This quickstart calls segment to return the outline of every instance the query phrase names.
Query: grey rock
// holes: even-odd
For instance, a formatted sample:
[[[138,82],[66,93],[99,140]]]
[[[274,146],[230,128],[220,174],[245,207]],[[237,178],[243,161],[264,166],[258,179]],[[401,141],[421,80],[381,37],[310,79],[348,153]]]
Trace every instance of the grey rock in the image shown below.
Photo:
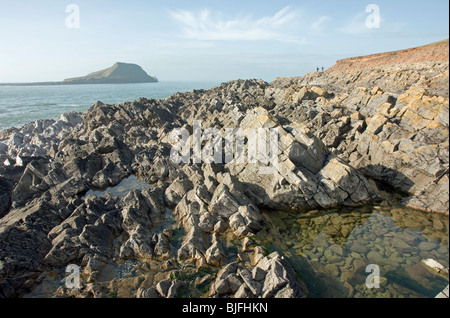
[[[147,289],[139,288],[136,294],[136,298],[159,298],[161,297],[156,288],[157,287],[151,287]]]
[[[252,205],[247,206],[240,206],[237,213],[233,214],[229,219],[230,228],[233,230],[235,235],[239,237],[249,234],[258,232],[262,227],[263,220],[261,215],[257,208]]]
[[[231,195],[226,185],[221,184],[215,191],[212,198],[210,207],[212,212],[224,218],[228,219],[232,215],[237,212],[239,208],[239,204],[235,198]]]
[[[32,161],[27,165],[23,174],[12,192],[11,200],[17,204],[22,204],[28,200],[29,200],[38,196],[44,192],[38,188],[44,178],[48,172],[48,161],[44,159],[38,159]]]
[[[246,284],[242,284],[233,296],[234,298],[241,299],[246,298],[250,298],[253,296],[251,291],[249,289]]]
[[[165,298],[168,298],[169,294],[169,292],[174,282],[171,281],[167,279],[163,279],[165,280],[162,280],[156,285],[156,289],[161,296]],[[172,295],[171,293],[170,295]]]
[[[193,188],[191,181],[187,179],[181,180],[177,179],[179,180],[176,180],[166,189],[165,194],[166,202],[167,202],[169,206],[175,206],[179,203],[181,199],[185,194],[186,193]]]
[[[252,278],[257,281],[261,281],[264,280],[265,276],[266,276],[267,272],[260,267],[256,266],[258,267],[254,267],[252,271]]]
[[[167,292],[167,294],[166,298],[175,298],[177,296],[178,290],[181,285],[180,281],[174,280],[170,286]]]
[[[219,239],[218,239],[216,234],[214,234],[213,237],[213,244],[206,250],[205,255],[206,262],[211,265],[216,266],[220,266],[223,262],[225,259],[226,253]]]
[[[247,269],[243,269],[243,270],[238,271],[238,273],[245,283],[252,293],[256,296],[260,295],[261,292],[263,287],[262,283],[258,281],[253,279],[251,271]]]
[[[154,247],[153,250],[156,255],[163,256],[169,256],[171,247],[170,242],[166,235],[162,234],[164,233],[160,233],[158,234],[154,234],[153,236],[152,243],[154,243]]]

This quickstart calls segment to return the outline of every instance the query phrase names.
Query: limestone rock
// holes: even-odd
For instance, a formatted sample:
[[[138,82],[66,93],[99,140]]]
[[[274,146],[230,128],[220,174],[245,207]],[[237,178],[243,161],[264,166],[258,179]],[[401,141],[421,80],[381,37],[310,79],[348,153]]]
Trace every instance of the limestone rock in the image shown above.
[[[198,268],[205,266],[224,267],[210,289],[212,297],[304,297],[304,292],[288,262],[279,255],[266,255],[260,246],[247,256],[249,247],[237,252],[240,259],[249,258],[250,264],[226,264],[228,249],[221,241],[224,236],[237,240],[253,235],[265,226],[260,210],[299,210],[360,205],[380,200],[379,194],[367,177],[389,185],[405,196],[402,204],[427,211],[448,213],[449,171],[448,130],[448,59],[353,69],[344,62],[338,63],[336,69],[295,78],[279,78],[271,83],[253,79],[227,82],[211,89],[179,93],[162,100],[140,98],[136,101],[113,105],[96,102],[87,112],[65,114],[56,120],[39,120],[0,132],[0,296],[13,297],[22,295],[39,282],[42,273],[52,267],[78,262],[85,266],[89,281],[94,281],[107,263],[117,259],[142,260],[156,256],[169,269],[177,262],[171,258],[175,253],[178,262],[195,261]],[[192,135],[195,120],[202,121],[202,129],[216,128],[224,147],[227,128],[240,129],[248,134],[242,137],[241,159],[237,157],[237,137],[233,141],[233,161],[225,151],[221,156],[222,162],[200,162],[176,163],[171,160],[172,145],[169,136],[174,129],[183,127]],[[88,191],[116,187],[124,178],[133,175],[153,184],[151,189],[130,191],[124,198],[85,196]],[[137,292],[140,297],[156,296],[175,297],[179,284],[161,282],[154,290],[144,286]],[[407,238],[393,240],[394,247],[409,253],[416,242]],[[350,248],[357,253],[367,253],[365,247],[354,244]],[[333,224],[324,228],[325,233],[338,233]],[[262,152],[277,142],[277,153]],[[352,227],[348,225],[339,235],[347,235]],[[420,248],[426,252],[431,246],[422,244]],[[208,144],[206,136],[201,142],[204,149]],[[255,139],[258,146],[256,154],[252,148]],[[380,255],[372,253],[370,257],[380,260]],[[352,61],[360,66],[361,58]]]

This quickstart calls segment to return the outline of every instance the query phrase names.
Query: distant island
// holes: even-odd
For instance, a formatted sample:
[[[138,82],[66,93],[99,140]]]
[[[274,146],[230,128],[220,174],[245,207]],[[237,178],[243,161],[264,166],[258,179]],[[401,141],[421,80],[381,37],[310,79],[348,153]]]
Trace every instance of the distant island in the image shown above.
[[[89,74],[85,76],[66,79],[62,82],[69,84],[98,84],[121,83],[147,83],[158,82],[157,78],[148,75],[139,65],[127,63],[122,63],[118,62],[109,68],[95,72]]]
[[[91,73],[85,76],[65,79],[59,82],[42,82],[20,83],[0,83],[0,85],[7,86],[23,86],[46,85],[66,85],[89,84],[114,84],[137,83],[155,83],[159,80],[153,76],[149,76],[139,65],[128,63],[117,62],[110,67],[102,70]]]

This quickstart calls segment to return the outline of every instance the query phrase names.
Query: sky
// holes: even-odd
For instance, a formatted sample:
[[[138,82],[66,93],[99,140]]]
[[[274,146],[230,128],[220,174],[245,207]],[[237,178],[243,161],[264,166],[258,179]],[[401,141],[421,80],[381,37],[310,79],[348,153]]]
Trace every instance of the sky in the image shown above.
[[[222,81],[255,78],[271,81],[280,76],[301,76],[320,67],[330,68],[339,59],[414,47],[449,38],[449,0],[443,0],[367,0],[324,0],[320,1],[282,0],[230,0],[226,1],[208,0],[129,1],[101,0],[0,0],[0,83],[9,82],[59,81],[67,78],[80,76],[112,66],[116,61],[139,64],[150,75],[155,76],[161,81]]]

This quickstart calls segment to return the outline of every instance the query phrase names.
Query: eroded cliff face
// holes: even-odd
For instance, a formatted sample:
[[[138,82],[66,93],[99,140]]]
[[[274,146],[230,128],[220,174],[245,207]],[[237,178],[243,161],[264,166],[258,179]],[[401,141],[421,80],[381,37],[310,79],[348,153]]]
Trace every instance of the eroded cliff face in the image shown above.
[[[388,65],[407,64],[411,65],[426,62],[443,62],[448,61],[449,57],[449,39],[429,44],[424,46],[390,52],[375,54],[366,56],[356,57],[339,60],[329,71],[344,71],[361,69],[366,68],[375,68]]]
[[[444,40],[426,46],[391,52],[344,59],[340,60],[332,67],[324,72],[311,73],[299,78],[280,78],[276,81],[283,85],[288,85],[290,79],[300,85],[315,85],[336,93],[345,93],[359,87],[364,87],[370,90],[375,87],[379,87],[383,90],[400,95],[413,86],[419,86],[428,90],[430,94],[449,98],[448,86],[449,70],[448,64],[449,58],[449,40]]]
[[[45,271],[73,263],[82,265],[88,282],[81,296],[105,296],[100,277],[109,263],[130,260],[153,260],[155,272],[173,270],[174,275],[193,260],[198,268],[209,268],[216,272],[202,283],[211,285],[208,296],[271,297],[304,297],[306,292],[281,255],[265,255],[260,247],[250,247],[248,239],[265,225],[260,209],[304,211],[310,209],[369,204],[380,200],[380,196],[367,178],[373,178],[405,194],[404,204],[432,212],[448,213],[448,87],[440,84],[445,78],[448,82],[448,62],[421,61],[417,64],[387,65],[356,70],[331,70],[288,79],[280,78],[270,84],[260,80],[242,80],[225,83],[212,89],[174,95],[164,100],[142,99],[118,105],[107,105],[97,101],[86,113],[65,114],[58,120],[35,121],[19,129],[8,129],[0,133],[0,163],[2,198],[0,210],[0,293],[4,296],[20,296],[34,287]],[[278,160],[205,162],[175,163],[171,155],[174,145],[169,133],[182,127],[193,137],[195,121],[201,121],[203,129],[217,128],[215,136],[225,137],[227,127],[251,132],[277,130]],[[133,190],[124,198],[85,196],[88,190],[115,186],[131,174],[152,184],[147,190]],[[138,296],[174,296],[181,285],[154,274],[151,281],[133,282]],[[238,264],[231,265],[229,240],[243,241]],[[247,160],[252,135],[242,138]],[[205,137],[201,145],[204,149],[213,138]],[[261,167],[270,168],[270,174],[261,173]],[[223,138],[214,145],[223,145]],[[272,140],[266,135],[265,144]]]

